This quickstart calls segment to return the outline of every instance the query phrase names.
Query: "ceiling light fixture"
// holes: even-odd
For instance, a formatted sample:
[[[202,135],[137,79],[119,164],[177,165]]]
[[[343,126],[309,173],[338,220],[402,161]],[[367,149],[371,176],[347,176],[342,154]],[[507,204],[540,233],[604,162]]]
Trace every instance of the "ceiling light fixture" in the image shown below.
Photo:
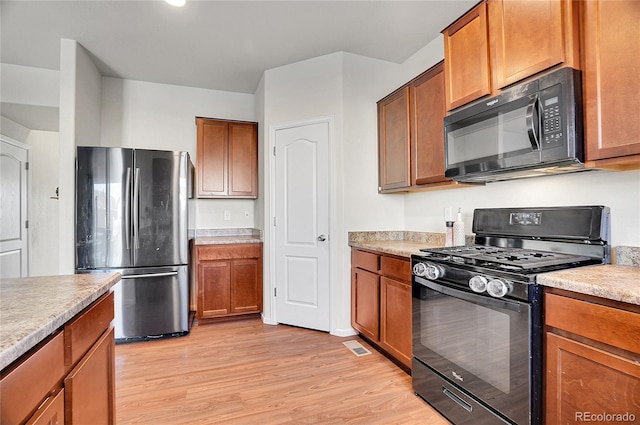
[[[186,1],[187,0],[165,0],[167,3],[173,6],[177,7],[181,7],[185,5]]]

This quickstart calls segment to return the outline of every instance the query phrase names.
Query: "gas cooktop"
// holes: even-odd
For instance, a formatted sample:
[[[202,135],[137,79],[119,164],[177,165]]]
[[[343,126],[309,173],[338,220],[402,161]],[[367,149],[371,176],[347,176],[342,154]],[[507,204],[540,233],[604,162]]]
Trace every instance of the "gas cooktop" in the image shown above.
[[[465,264],[507,270],[525,270],[542,269],[562,265],[571,265],[590,264],[594,262],[592,258],[585,256],[518,248],[508,248],[474,245],[472,246],[464,246],[429,249],[422,249],[422,256],[429,259],[460,264]]]
[[[493,297],[509,297],[528,301],[530,297],[528,286],[536,283],[536,276],[540,273],[588,265],[608,263],[609,253],[609,208],[601,206],[479,209],[474,210],[473,230],[475,234],[474,245],[439,248],[426,248],[410,257],[414,279],[423,279]]]

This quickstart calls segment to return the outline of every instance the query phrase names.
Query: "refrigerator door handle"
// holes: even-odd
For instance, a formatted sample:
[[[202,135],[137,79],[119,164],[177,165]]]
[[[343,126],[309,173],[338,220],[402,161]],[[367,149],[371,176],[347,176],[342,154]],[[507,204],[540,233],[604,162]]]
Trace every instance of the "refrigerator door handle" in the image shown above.
[[[170,276],[174,276],[178,274],[178,273],[179,272],[175,271],[174,272],[154,273],[147,274],[143,274],[125,275],[121,276],[121,279],[127,279],[148,278],[152,278]]]
[[[126,189],[125,200],[125,230],[126,228],[125,237],[127,251],[131,249],[131,213],[130,215],[131,207],[131,167],[127,167],[126,174],[126,180],[125,185]]]
[[[139,187],[140,183],[139,182],[140,168],[136,168],[134,178],[134,185],[133,208],[133,225],[134,245],[134,249],[139,249]]]

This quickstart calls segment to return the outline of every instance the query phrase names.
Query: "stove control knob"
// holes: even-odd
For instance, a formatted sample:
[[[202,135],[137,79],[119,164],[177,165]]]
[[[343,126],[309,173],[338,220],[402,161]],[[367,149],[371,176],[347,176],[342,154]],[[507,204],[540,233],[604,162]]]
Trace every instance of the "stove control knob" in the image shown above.
[[[426,267],[425,276],[428,278],[426,279],[435,280],[444,276],[445,272],[443,267],[439,265],[429,264],[427,264]]]
[[[491,279],[487,284],[487,293],[493,297],[500,298],[506,295],[511,292],[512,288],[511,283],[504,281],[500,279]]]
[[[420,262],[417,262],[413,267],[413,274],[419,276],[425,276],[426,271],[427,267],[424,263]]]
[[[486,291],[488,282],[486,278],[484,276],[476,275],[469,280],[469,286],[474,292],[481,293]]]

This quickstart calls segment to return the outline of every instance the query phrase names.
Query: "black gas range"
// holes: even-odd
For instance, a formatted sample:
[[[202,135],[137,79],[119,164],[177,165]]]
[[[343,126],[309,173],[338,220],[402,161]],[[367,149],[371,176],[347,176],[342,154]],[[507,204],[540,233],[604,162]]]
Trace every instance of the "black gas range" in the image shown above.
[[[535,283],[538,274],[552,271],[609,262],[609,208],[601,206],[475,209],[473,221],[474,245],[426,249],[411,256],[413,273],[413,353],[412,378],[415,392],[455,424],[535,424],[541,421],[542,341],[542,289]]]

